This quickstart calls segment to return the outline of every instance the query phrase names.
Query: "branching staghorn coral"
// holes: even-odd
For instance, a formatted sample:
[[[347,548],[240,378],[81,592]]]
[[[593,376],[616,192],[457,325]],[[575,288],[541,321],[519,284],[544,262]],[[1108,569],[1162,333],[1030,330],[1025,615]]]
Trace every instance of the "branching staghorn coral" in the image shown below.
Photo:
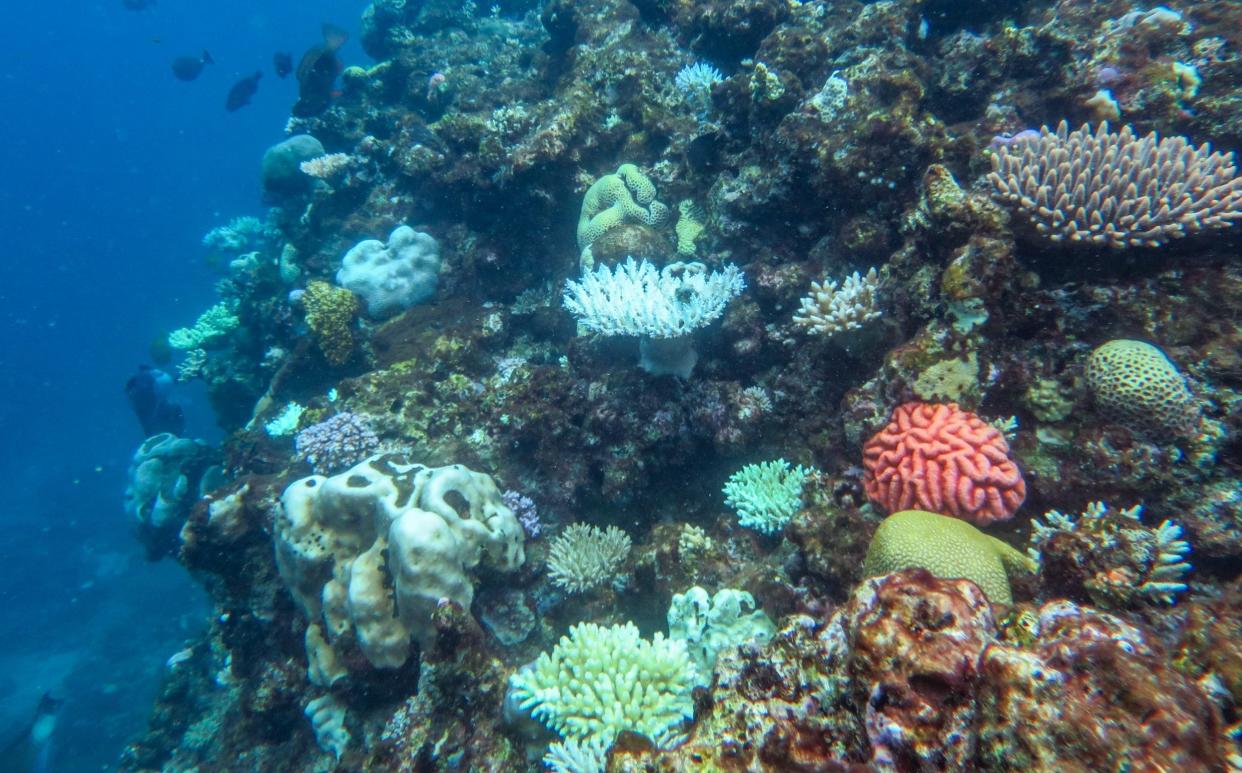
[[[1039,132],[995,147],[989,179],[995,197],[1022,212],[1040,234],[1055,242],[1081,242],[1115,248],[1160,246],[1169,240],[1229,225],[1242,219],[1242,179],[1237,173],[1232,153],[1213,152],[1209,143],[1194,148],[1184,137],[1160,137],[1154,132],[1139,138],[1128,125],[1113,134],[1105,121],[1094,132],[1088,124],[1072,132],[1063,120],[1054,132],[1044,125]]]
[[[747,465],[730,477],[723,489],[727,504],[737,512],[739,524],[767,534],[773,534],[782,529],[801,507],[801,494],[806,478],[815,473],[814,469],[801,466],[792,467],[783,458],[772,461]]]
[[[1081,515],[1066,514],[1053,510],[1033,521],[1028,556],[1040,564],[1046,582],[1055,583],[1055,590],[1072,595],[1078,593],[1088,595],[1094,603],[1106,608],[1128,607],[1143,598],[1171,605],[1187,587],[1182,578],[1192,567],[1185,559],[1191,548],[1183,538],[1181,527],[1168,519],[1153,527],[1144,526],[1140,519],[1142,507],[1138,505],[1125,509],[1114,509],[1101,502],[1092,502]]]
[[[570,525],[551,543],[547,563],[553,584],[572,593],[582,592],[614,580],[631,549],[631,540],[624,531],[613,525],[603,531],[591,525],[576,523]]]
[[[866,323],[879,317],[881,313],[877,306],[876,296],[880,279],[874,267],[867,274],[861,275],[856,271],[839,285],[836,280],[826,279],[822,282],[812,282],[812,291],[800,301],[800,310],[794,315],[794,322],[808,332],[830,336],[840,332],[861,328]]]

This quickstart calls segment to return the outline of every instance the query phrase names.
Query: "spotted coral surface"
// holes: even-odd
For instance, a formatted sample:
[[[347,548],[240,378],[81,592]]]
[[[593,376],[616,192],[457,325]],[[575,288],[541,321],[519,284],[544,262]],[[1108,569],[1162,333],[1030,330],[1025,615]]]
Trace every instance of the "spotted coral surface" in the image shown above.
[[[865,475],[864,485],[868,498],[890,512],[919,509],[950,515],[982,525],[1009,519],[1026,498],[1026,488],[1022,473],[1010,455],[1009,445],[999,430],[973,413],[961,410],[956,404],[907,403],[895,408],[889,424],[866,443],[863,450]]]
[[[1092,352],[1086,368],[1087,380],[1096,404],[1105,416],[1124,425],[1149,432],[1187,435],[1200,425],[1200,411],[1181,373],[1161,350],[1145,341],[1118,339],[1106,342]]]

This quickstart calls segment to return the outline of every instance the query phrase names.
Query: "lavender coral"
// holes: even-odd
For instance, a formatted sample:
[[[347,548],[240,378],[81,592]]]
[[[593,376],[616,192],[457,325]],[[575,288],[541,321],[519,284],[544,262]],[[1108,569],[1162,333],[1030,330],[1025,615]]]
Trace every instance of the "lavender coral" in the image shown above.
[[[326,420],[310,426],[298,433],[295,442],[297,456],[311,464],[316,473],[323,474],[351,466],[371,454],[379,445],[377,436],[365,418],[348,411],[334,415]]]

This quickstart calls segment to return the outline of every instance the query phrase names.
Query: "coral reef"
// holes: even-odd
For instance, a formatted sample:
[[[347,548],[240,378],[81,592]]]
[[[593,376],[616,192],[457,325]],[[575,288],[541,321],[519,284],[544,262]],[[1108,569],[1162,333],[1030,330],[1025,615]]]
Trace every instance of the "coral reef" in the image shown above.
[[[201,579],[214,603],[210,628],[166,675],[148,733],[133,743],[120,769],[135,770],[762,770],[1225,770],[1233,758],[1242,684],[1238,571],[1242,557],[1242,291],[1234,156],[1242,146],[1242,8],[1226,2],[1140,7],[1127,0],[788,2],[781,0],[502,0],[497,5],[373,0],[362,14],[360,42],[375,62],[348,67],[322,113],[292,117],[260,168],[268,211],[209,238],[218,307],[176,335],[182,378],[201,380],[226,438],[211,454],[232,481],[204,488],[172,461],[156,478],[177,492],[158,546]],[[367,424],[333,451],[332,420],[352,413]],[[505,696],[520,682],[525,711]]]

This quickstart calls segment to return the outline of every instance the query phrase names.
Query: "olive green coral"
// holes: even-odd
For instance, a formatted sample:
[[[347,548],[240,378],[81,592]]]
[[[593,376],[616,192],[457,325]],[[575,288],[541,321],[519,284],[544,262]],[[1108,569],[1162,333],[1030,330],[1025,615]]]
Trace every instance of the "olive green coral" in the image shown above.
[[[1000,540],[986,534],[963,520],[920,510],[909,510],[892,514],[881,523],[872,539],[864,563],[865,576],[877,576],[912,568],[923,568],[940,578],[964,578],[976,583],[993,603],[1011,604],[1012,600],[1008,574],[1015,571],[1030,572],[1036,569],[1034,562],[1021,552]]]
[[[1181,373],[1160,349],[1143,341],[1124,339],[1107,341],[1092,352],[1087,365],[1086,374],[1095,402],[1108,418],[1135,429],[1184,435],[1193,433],[1200,425],[1200,411]]]
[[[358,298],[348,290],[318,280],[308,283],[303,300],[306,311],[306,320],[325,359],[334,366],[342,365],[348,360],[354,349],[354,342],[351,326],[359,308]]]
[[[615,173],[602,176],[588,189],[584,198],[577,230],[578,247],[584,251],[603,233],[624,223],[639,223],[650,226],[661,225],[669,215],[668,207],[656,199],[656,188],[649,178],[632,163],[621,164]]]

